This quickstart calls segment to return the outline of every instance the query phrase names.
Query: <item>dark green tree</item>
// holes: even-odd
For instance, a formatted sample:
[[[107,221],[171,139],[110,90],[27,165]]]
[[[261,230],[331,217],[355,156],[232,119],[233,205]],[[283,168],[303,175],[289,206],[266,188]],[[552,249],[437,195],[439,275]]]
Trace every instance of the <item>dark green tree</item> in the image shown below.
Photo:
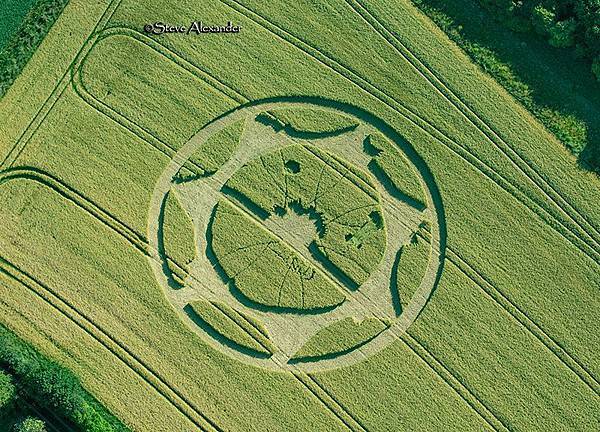
[[[16,390],[11,376],[3,371],[0,371],[0,418],[9,411],[10,411],[14,403],[15,396],[16,394]]]
[[[569,18],[569,19],[557,22],[551,28],[549,32],[550,37],[549,42],[552,46],[556,47],[561,48],[569,47],[574,45],[574,36],[577,26],[576,22],[574,18]]]
[[[15,431],[18,432],[47,432],[45,424],[42,420],[30,417],[28,417],[23,421],[16,426]]]

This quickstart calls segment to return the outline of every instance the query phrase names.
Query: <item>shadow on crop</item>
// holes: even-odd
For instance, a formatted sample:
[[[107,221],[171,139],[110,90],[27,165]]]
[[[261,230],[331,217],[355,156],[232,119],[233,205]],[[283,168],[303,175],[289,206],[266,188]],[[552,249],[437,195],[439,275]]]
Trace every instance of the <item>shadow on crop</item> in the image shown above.
[[[408,141],[385,121],[362,108],[339,101],[312,96],[277,96],[249,102],[233,109],[212,120],[217,121],[235,111],[247,108],[264,106],[272,104],[284,104],[313,105],[323,108],[328,108],[354,117],[378,130],[392,142],[400,148],[426,183],[435,212],[439,238],[439,248],[438,252],[439,264],[436,271],[431,294],[436,290],[445,265],[445,252],[447,244],[447,229],[443,201],[436,180],[425,162]],[[216,267],[219,263],[214,263]]]
[[[161,259],[161,268],[167,280],[168,286],[175,290],[183,289],[183,285],[176,281],[173,276],[173,272],[169,266],[169,261],[173,262],[177,267],[181,267],[167,255],[164,243],[164,225],[166,202],[168,198],[169,193],[165,194],[161,202],[158,218],[158,231],[157,236],[158,240],[157,243],[158,253]],[[182,272],[186,272],[182,270]]]
[[[509,88],[514,97],[537,116],[567,146],[575,147],[575,154],[579,151],[578,162],[580,167],[600,174],[600,82],[594,79],[589,62],[577,58],[575,50],[568,48],[553,48],[543,38],[532,32],[516,32],[509,29],[478,2],[466,2],[462,0],[418,0],[416,5],[435,15],[443,15],[445,30],[453,40],[463,40],[462,45],[473,46],[481,51],[488,50],[502,63],[495,64],[493,60],[485,59],[479,62],[484,70],[489,70],[499,83]],[[587,131],[579,131],[572,119],[583,122]],[[508,64],[511,72],[494,74],[494,70],[505,71]]]
[[[276,132],[282,131],[290,137],[305,140],[311,140],[329,138],[339,136],[357,129],[357,125],[353,125],[333,131],[323,132],[302,131],[295,128],[291,125],[279,120],[274,114],[265,112],[266,113],[261,113],[256,117],[256,121],[264,125],[272,128]]]
[[[183,308],[184,311],[193,322],[206,333],[216,341],[221,344],[246,355],[261,359],[269,358],[271,354],[264,353],[257,351],[245,346],[241,345],[220,333],[193,310],[190,303]],[[219,314],[223,312],[219,312],[217,308]]]
[[[334,359],[343,355],[348,354],[363,346],[372,340],[388,328],[388,326],[379,332],[360,342],[346,349],[328,353],[320,355],[310,356],[305,356],[296,358],[292,358],[287,362],[290,364],[294,364],[315,362]]]

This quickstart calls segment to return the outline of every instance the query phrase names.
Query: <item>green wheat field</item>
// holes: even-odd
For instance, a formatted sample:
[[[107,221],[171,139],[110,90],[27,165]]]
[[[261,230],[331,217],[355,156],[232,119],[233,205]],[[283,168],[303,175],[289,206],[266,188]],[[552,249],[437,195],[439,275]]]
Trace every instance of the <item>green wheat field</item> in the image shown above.
[[[408,0],[277,0],[169,0],[70,0],[28,63],[0,101],[0,323],[54,361],[70,369],[89,392],[131,431],[600,431],[600,185],[599,175],[580,169],[568,150]],[[159,23],[186,27],[200,19],[206,26],[239,26],[238,32],[161,32]]]

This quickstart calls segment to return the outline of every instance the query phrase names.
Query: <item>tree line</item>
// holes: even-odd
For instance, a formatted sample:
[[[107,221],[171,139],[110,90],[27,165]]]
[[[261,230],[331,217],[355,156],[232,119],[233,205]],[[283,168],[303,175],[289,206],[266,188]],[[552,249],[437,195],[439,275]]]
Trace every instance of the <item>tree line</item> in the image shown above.
[[[545,38],[552,47],[573,49],[578,57],[586,59],[591,63],[592,71],[600,81],[600,0],[479,0],[485,7],[491,10],[493,14],[514,31],[525,32],[535,32]]]

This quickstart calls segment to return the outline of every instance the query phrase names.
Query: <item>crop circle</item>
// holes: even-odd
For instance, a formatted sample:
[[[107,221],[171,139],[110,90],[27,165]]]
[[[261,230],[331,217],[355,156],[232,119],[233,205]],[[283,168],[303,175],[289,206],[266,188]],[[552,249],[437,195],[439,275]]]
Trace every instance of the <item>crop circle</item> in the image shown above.
[[[330,100],[297,97],[256,101],[235,109],[207,124],[179,149],[157,181],[152,197],[148,222],[149,260],[157,280],[182,319],[205,341],[230,356],[250,364],[282,370],[325,370],[353,364],[375,353],[402,335],[423,310],[442,273],[445,244],[445,226],[441,197],[429,169],[410,144],[382,120],[358,108]],[[172,228],[167,225],[166,202],[174,194],[181,197],[182,207],[191,220],[196,256],[179,275],[164,238]],[[218,165],[198,175],[181,176],[194,167],[194,155],[240,123],[244,125],[238,144]],[[338,130],[322,132],[302,129],[292,121],[280,122],[279,115],[302,119],[302,112],[321,118],[342,117]],[[421,190],[420,201],[402,192],[401,182],[413,182]],[[412,282],[414,289],[403,297],[398,292]],[[392,144],[390,148],[374,144],[376,138]],[[406,284],[398,279],[412,271]],[[420,250],[413,262],[409,251]]]

